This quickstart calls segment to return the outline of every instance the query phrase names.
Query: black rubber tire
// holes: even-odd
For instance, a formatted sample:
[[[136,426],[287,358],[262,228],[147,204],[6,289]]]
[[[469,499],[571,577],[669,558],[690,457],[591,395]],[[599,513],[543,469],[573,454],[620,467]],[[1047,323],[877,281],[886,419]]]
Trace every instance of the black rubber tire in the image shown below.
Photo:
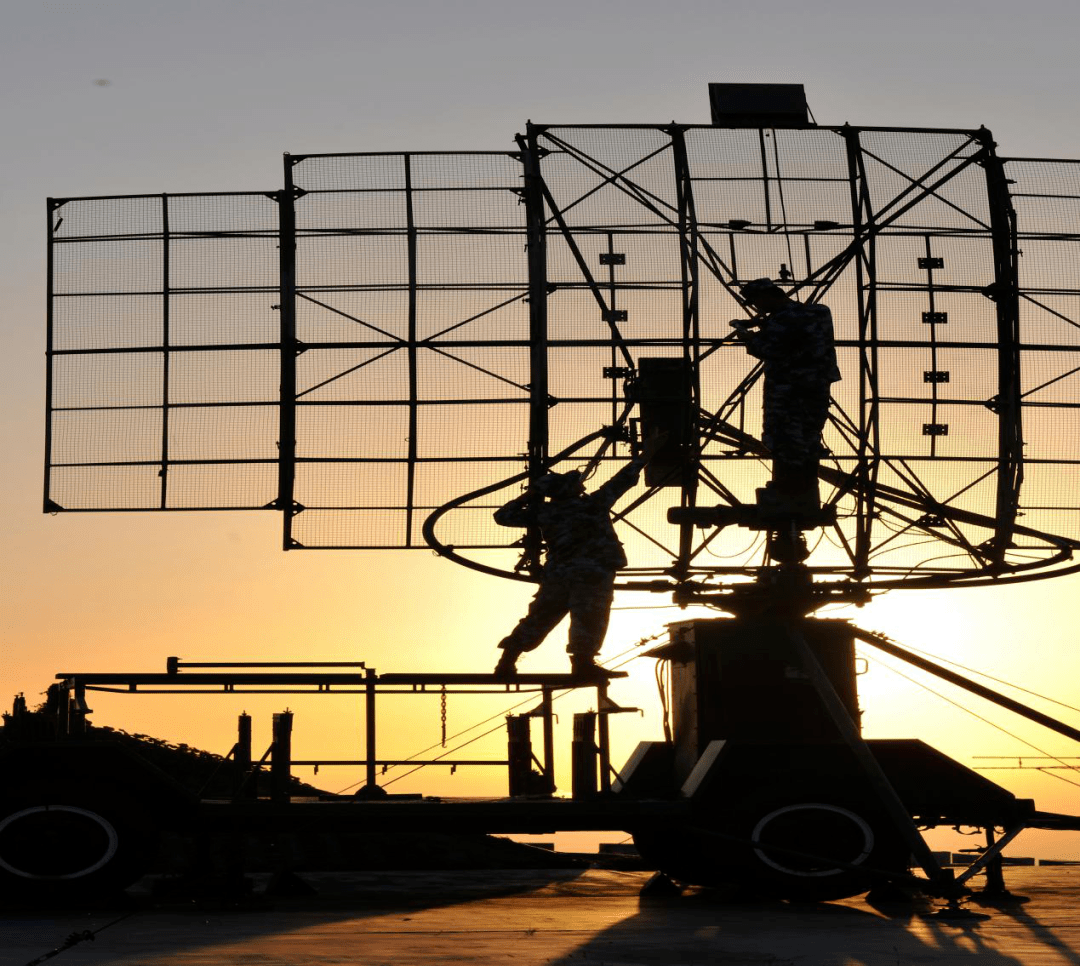
[[[855,803],[819,800],[744,803],[739,809],[705,822],[676,829],[648,829],[634,833],[635,842],[644,859],[672,878],[691,885],[738,885],[753,893],[795,901],[826,901],[851,897],[868,891],[876,880],[865,868],[901,873],[907,870],[907,852],[897,832],[872,809]],[[830,858],[860,868],[846,869],[829,862]],[[807,855],[792,854],[781,849],[790,849]]]
[[[0,801],[0,892],[19,901],[33,902],[102,898],[126,888],[144,874],[156,855],[158,829],[149,821],[135,794],[94,788],[70,788],[59,782],[43,784]]]

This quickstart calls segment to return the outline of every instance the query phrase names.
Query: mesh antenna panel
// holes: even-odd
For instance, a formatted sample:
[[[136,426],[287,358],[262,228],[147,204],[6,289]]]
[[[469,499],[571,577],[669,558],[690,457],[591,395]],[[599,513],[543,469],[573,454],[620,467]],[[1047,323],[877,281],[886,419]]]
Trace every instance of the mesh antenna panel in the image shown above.
[[[283,512],[286,548],[428,548],[423,531],[443,552],[511,576],[518,554],[537,537],[495,526],[490,513],[553,462],[560,470],[595,462],[594,486],[626,463],[629,444],[594,435],[604,425],[635,431],[634,376],[668,358],[686,377],[679,485],[645,485],[618,507],[618,527],[631,561],[624,575],[659,589],[692,579],[723,588],[763,565],[762,538],[736,528],[709,531],[666,522],[669,506],[751,503],[769,475],[761,432],[761,371],[730,336],[729,319],[745,315],[735,285],[762,275],[784,280],[799,299],[831,307],[843,380],[835,385],[821,478],[837,523],[809,534],[817,543],[806,563],[818,583],[888,587],[974,583],[1062,573],[1079,544],[1080,162],[998,158],[988,132],[838,127],[781,129],[670,125],[529,126],[514,152],[286,156],[284,189],[262,193],[51,199],[50,226],[46,511],[268,509]]]

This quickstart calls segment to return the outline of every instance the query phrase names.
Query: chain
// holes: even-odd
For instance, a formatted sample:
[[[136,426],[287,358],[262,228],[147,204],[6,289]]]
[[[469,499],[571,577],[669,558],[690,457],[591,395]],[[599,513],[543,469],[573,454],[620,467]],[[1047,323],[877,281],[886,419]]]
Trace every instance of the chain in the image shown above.
[[[447,740],[447,698],[446,685],[443,684],[440,695],[441,731],[441,746],[445,749]]]

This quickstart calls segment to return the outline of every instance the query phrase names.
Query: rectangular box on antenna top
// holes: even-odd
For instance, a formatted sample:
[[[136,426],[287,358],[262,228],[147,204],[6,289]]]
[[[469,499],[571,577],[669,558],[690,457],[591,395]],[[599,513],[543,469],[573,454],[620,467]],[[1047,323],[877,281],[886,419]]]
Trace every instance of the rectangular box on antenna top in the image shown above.
[[[797,128],[810,126],[804,86],[800,84],[751,84],[709,83],[709,89],[712,125],[728,127],[782,127]]]

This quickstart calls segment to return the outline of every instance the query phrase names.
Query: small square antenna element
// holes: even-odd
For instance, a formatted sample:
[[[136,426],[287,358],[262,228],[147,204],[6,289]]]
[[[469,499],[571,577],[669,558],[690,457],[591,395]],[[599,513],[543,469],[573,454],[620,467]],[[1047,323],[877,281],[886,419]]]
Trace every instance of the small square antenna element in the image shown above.
[[[709,83],[709,92],[713,125],[727,127],[778,127],[799,128],[811,126],[809,118],[804,86],[800,84],[745,84]]]

